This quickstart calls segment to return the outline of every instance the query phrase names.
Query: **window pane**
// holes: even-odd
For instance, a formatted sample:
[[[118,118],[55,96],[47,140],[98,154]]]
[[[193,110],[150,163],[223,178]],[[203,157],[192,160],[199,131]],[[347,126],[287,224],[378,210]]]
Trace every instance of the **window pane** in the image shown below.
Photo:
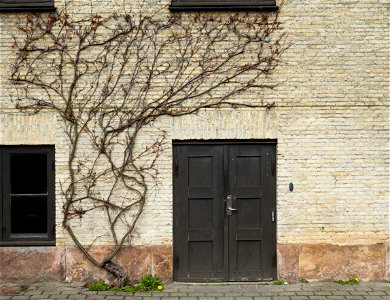
[[[47,196],[11,196],[11,234],[47,234]]]
[[[29,154],[11,153],[10,167],[11,193],[14,194],[26,194],[47,193],[47,159],[46,154],[42,153],[36,154]]]

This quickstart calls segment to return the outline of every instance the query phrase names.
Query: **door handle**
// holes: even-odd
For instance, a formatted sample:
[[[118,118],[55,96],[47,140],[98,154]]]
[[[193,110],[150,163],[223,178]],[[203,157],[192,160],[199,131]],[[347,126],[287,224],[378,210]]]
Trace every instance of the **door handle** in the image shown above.
[[[232,195],[228,195],[226,201],[226,214],[227,216],[231,216],[233,211],[237,211],[237,209],[232,207],[232,203],[234,198]]]

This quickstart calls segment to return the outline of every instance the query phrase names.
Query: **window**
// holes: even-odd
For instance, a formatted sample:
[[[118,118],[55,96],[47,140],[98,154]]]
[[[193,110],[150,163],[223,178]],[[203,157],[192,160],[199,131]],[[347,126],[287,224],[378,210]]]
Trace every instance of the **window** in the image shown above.
[[[55,202],[54,159],[54,146],[0,146],[0,187],[1,191],[0,200],[0,224],[1,228],[0,239],[0,244],[5,245],[55,245]]]
[[[0,0],[0,11],[54,11],[55,9],[54,4],[54,0]]]
[[[172,11],[201,10],[203,11],[208,10],[266,10],[273,11],[278,9],[278,6],[276,4],[276,0],[172,0],[170,8]]]

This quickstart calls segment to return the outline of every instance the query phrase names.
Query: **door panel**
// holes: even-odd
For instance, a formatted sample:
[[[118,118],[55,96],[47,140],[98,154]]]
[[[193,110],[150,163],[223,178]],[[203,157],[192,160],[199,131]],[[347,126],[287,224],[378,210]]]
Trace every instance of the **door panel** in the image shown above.
[[[175,195],[174,212],[175,217],[174,224],[174,235],[175,279],[183,281],[222,281],[225,277],[223,268],[224,248],[223,228],[224,224],[223,195],[223,158],[221,146],[206,145],[208,146],[185,146],[175,147],[176,172],[174,190]]]
[[[261,269],[261,222],[261,158],[260,145],[231,145],[229,149],[229,194],[234,196],[233,207],[237,209],[229,218],[229,279],[234,281],[241,280],[261,280],[262,276]]]
[[[264,216],[261,220],[263,231],[262,257],[263,263],[263,280],[271,280],[276,278],[276,145],[264,145],[262,148],[262,172],[261,176],[262,186],[262,215]]]
[[[265,280],[274,278],[276,266],[275,257],[275,224],[272,220],[272,213],[275,209],[275,144],[268,145],[259,143],[247,144],[209,144],[203,145],[199,143],[192,145],[174,145],[175,172],[174,179],[174,279],[181,281],[244,281]],[[228,194],[233,209],[230,213],[226,213],[226,201]]]
[[[238,281],[254,281],[268,279],[273,279],[267,272],[272,265],[272,261],[263,254],[267,253],[266,248],[273,249],[273,240],[272,236],[267,235],[270,239],[263,240],[263,232],[268,231],[272,233],[273,227],[271,215],[272,213],[273,205],[266,205],[265,202],[274,203],[272,196],[263,192],[265,183],[264,181],[267,167],[271,167],[271,164],[267,164],[265,160],[269,159],[266,153],[267,146],[259,144],[255,145],[229,145],[229,194],[234,196],[233,207],[237,209],[229,218],[229,280]]]

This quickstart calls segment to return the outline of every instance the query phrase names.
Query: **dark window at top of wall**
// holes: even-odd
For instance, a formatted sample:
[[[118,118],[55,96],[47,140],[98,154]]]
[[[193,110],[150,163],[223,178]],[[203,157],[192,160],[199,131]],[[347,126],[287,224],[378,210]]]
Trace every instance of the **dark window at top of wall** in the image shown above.
[[[55,240],[54,226],[55,222],[55,200],[54,157],[54,146],[0,146],[0,225],[1,229],[0,234],[0,245],[10,246],[47,245],[55,245]]]
[[[8,12],[29,11],[55,11],[54,0],[0,0],[0,12],[5,12],[10,11]]]
[[[238,10],[245,11],[243,10],[264,11],[274,11],[278,9],[278,7],[275,0],[241,0],[243,1],[235,0],[172,0],[170,7],[170,11],[197,11],[230,10]]]

